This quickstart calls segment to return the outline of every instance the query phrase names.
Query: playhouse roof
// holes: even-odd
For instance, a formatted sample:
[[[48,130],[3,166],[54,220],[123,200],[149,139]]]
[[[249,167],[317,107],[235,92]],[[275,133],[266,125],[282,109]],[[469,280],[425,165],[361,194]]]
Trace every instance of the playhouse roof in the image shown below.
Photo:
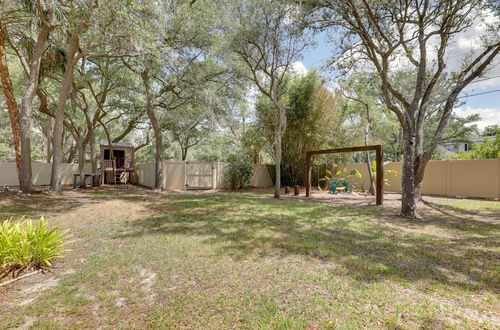
[[[130,143],[124,142],[119,142],[117,143],[112,143],[111,146],[114,147],[124,147],[131,148],[134,146]],[[101,141],[100,144],[100,146],[109,146],[109,143],[105,141]]]

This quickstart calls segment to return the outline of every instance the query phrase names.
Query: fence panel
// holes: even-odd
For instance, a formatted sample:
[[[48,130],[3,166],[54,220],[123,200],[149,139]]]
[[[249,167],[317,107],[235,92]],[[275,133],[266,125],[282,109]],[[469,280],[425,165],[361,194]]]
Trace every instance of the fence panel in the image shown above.
[[[424,179],[422,185],[422,190],[423,194],[453,197],[496,198],[500,198],[500,159],[487,159],[483,160],[453,160],[431,161],[427,164]],[[384,191],[401,193],[402,162],[393,162],[384,165],[385,170],[391,169],[397,171],[396,175],[391,174],[386,176],[388,183],[384,188]],[[349,178],[348,182],[357,184],[358,188],[364,186],[366,191],[369,184],[368,170],[365,164],[346,164],[348,171],[356,168],[362,173],[363,177],[361,180],[354,178]]]
[[[44,163],[32,162],[32,177],[33,185],[50,185],[52,165],[51,163]],[[0,185],[19,186],[16,164],[12,162],[0,162]],[[73,183],[73,174],[79,173],[78,164],[63,163],[61,166],[61,184],[68,185]],[[90,173],[91,169],[91,164],[85,164],[84,168],[86,173]]]
[[[214,172],[216,169],[213,163],[197,162],[186,162],[185,183],[186,189],[214,189]]]
[[[489,159],[485,160],[455,160],[449,161],[449,182],[448,195],[453,196],[478,197],[489,198],[500,198],[500,159]]]
[[[155,163],[145,163],[143,164],[139,164],[136,168],[138,183],[141,185],[153,188],[154,187],[155,177]]]
[[[460,160],[430,161],[427,166],[422,188],[424,194],[487,198],[500,198],[500,159],[488,159],[486,160]],[[215,163],[193,162],[191,171],[204,176],[192,176],[188,184],[199,186],[212,187],[212,181],[215,189],[224,188],[224,174],[226,170],[225,164]],[[181,161],[169,161],[164,162],[164,182],[166,188],[185,189],[185,163]],[[258,187],[269,187],[273,185],[267,165],[259,164],[252,164],[253,174],[249,186]],[[137,164],[136,176],[139,184],[150,187],[154,187],[155,171],[154,163]],[[18,186],[17,173],[15,163],[3,161],[0,165],[0,185]],[[33,162],[32,167],[34,185],[50,185],[51,163],[37,163]],[[387,177],[389,185],[383,188],[388,192],[401,192],[402,162],[385,164],[385,169],[392,169],[397,171],[398,175],[391,175]],[[359,189],[368,190],[369,186],[368,170],[366,164],[359,163],[357,164],[346,164],[348,171],[356,169],[362,173],[363,179],[351,178],[348,180]],[[62,164],[62,184],[73,184],[73,174],[78,173],[78,164]],[[91,169],[90,164],[85,164],[85,170],[88,174]],[[209,174],[213,165],[213,177]]]

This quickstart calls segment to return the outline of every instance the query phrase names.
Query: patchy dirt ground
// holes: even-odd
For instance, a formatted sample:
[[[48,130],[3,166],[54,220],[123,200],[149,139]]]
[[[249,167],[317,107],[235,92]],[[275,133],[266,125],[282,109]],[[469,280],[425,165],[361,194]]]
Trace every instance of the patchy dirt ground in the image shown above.
[[[411,328],[481,327],[494,328],[500,324],[499,307],[499,257],[500,202],[473,201],[426,197],[420,208],[424,221],[410,222],[397,217],[400,195],[386,193],[384,207],[376,207],[374,197],[358,195],[336,195],[315,191],[311,199],[300,196],[285,195],[279,202],[270,198],[270,190],[262,189],[225,193],[196,191],[187,193],[182,191],[157,192],[137,187],[126,190],[120,188],[66,190],[62,196],[36,194],[30,197],[0,193],[0,218],[30,216],[35,219],[42,215],[53,225],[69,230],[72,236],[65,258],[49,273],[34,275],[0,288],[0,328],[98,328],[133,327],[198,328],[322,328],[326,327]]]

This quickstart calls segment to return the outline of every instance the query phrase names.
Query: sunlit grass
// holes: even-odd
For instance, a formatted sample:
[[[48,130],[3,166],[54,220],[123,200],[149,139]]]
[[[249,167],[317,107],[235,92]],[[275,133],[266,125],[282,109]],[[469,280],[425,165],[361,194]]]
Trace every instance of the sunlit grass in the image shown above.
[[[109,203],[111,218],[89,219],[84,205],[66,218],[68,225],[78,216],[88,224],[78,228],[78,238],[72,249],[77,256],[70,265],[75,271],[30,304],[0,316],[0,326],[22,325],[27,316],[36,318],[35,326],[49,328],[71,327],[200,328],[222,329],[227,328],[421,328],[495,328],[499,300],[498,227],[474,218],[459,220],[448,215],[431,222],[409,222],[387,214],[393,211],[377,207],[342,206],[296,200],[272,200],[268,195],[245,193],[155,195],[152,191],[145,197],[123,192],[106,198],[102,203]],[[141,213],[134,207],[141,204],[149,213]]]
[[[500,201],[493,201],[459,200],[455,201],[451,200],[443,201],[442,200],[441,204],[459,211],[468,211],[489,212],[500,212]]]

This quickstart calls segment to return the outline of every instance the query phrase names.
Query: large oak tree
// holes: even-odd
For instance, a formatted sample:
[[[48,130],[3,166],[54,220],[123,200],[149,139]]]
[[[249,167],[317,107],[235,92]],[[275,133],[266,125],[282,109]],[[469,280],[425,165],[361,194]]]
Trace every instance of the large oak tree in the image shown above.
[[[488,2],[480,0],[384,0],[377,1],[358,0],[321,0],[309,2],[314,8],[312,17],[320,27],[327,28],[336,27],[339,50],[338,63],[369,63],[380,79],[380,87],[385,105],[397,116],[403,131],[403,143],[404,159],[402,181],[402,200],[401,215],[405,217],[418,218],[417,203],[421,196],[421,186],[426,166],[442,138],[451,117],[457,98],[464,88],[487,71],[500,51],[500,32],[498,28],[499,20],[494,15]],[[482,33],[475,38],[476,45],[460,58],[450,58],[449,52],[458,36],[473,29],[478,24],[482,24]],[[439,102],[438,112],[430,113],[430,103],[438,87],[444,83],[447,87],[447,91]],[[426,131],[431,136],[425,137],[427,120],[433,115],[438,117],[438,123],[432,132]],[[411,84],[400,84],[400,72],[412,75]],[[460,65],[447,68],[451,61],[460,63]]]

